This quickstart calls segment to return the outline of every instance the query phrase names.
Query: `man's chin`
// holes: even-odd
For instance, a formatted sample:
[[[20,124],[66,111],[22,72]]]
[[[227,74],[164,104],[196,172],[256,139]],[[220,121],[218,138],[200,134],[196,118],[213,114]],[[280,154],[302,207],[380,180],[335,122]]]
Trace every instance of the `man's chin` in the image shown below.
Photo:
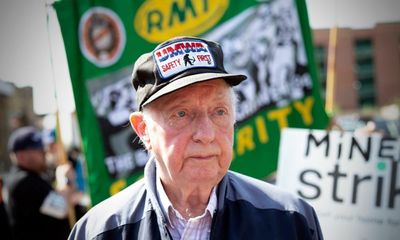
[[[189,175],[189,181],[195,184],[208,184],[215,185],[222,179],[223,175],[214,169],[207,170],[201,169],[198,170],[192,169],[196,171],[191,171],[191,173]]]

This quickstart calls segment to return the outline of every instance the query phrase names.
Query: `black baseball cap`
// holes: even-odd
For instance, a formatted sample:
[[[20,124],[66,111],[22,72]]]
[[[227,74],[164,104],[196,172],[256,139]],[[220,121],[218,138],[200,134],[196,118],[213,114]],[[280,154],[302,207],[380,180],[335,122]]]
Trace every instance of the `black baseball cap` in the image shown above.
[[[187,86],[198,82],[221,78],[232,86],[237,85],[248,77],[244,75],[236,74],[230,74],[225,70],[223,62],[223,52],[221,47],[218,43],[200,38],[186,37],[177,37],[166,41],[158,45],[152,52],[141,55],[135,63],[132,75],[132,82],[136,92],[138,108],[140,110],[147,104],[162,96]]]
[[[9,138],[8,145],[8,151],[11,152],[15,152],[23,150],[34,149],[44,149],[42,134],[39,130],[33,127],[29,126],[30,127],[24,127],[17,129],[13,132]]]

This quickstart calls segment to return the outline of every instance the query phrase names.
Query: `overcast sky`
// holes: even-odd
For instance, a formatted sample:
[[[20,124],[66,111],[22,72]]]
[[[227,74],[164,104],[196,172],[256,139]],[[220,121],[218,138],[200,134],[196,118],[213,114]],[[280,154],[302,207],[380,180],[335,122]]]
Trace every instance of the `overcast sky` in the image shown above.
[[[73,111],[72,94],[66,60],[58,24],[53,10],[46,6],[46,0],[0,0],[0,79],[12,82],[19,86],[32,85],[34,89],[34,108],[37,113],[42,114],[55,111],[56,107],[55,101],[54,86],[61,90],[57,93],[58,99],[63,99],[65,104],[58,106],[64,111]],[[357,28],[368,28],[373,26],[378,22],[400,22],[400,0],[306,0],[309,14],[311,28],[328,28],[333,26]],[[46,20],[46,12],[49,16],[49,24]]]

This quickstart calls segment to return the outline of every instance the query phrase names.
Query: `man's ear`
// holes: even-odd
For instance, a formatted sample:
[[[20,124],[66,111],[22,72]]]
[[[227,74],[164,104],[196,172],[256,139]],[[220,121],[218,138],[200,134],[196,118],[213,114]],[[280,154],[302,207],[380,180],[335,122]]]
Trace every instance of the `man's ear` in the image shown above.
[[[131,113],[129,118],[130,122],[131,125],[133,129],[143,142],[147,149],[150,145],[149,140],[149,138],[147,134],[146,123],[145,123],[143,114],[140,112],[133,112],[135,113]]]

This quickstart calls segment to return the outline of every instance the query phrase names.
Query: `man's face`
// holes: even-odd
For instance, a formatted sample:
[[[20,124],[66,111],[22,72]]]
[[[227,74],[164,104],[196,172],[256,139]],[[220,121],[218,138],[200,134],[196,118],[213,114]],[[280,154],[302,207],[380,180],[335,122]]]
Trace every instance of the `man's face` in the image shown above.
[[[45,151],[42,149],[28,149],[24,150],[16,152],[18,164],[22,167],[35,172],[42,172],[46,170],[46,166]]]
[[[187,184],[208,184],[215,185],[220,181],[227,171],[231,162],[232,156],[234,116],[234,109],[230,87],[222,80],[213,80],[192,85],[162,97],[150,104],[144,118],[148,138],[145,142],[157,159],[158,173],[164,183],[179,186]]]

